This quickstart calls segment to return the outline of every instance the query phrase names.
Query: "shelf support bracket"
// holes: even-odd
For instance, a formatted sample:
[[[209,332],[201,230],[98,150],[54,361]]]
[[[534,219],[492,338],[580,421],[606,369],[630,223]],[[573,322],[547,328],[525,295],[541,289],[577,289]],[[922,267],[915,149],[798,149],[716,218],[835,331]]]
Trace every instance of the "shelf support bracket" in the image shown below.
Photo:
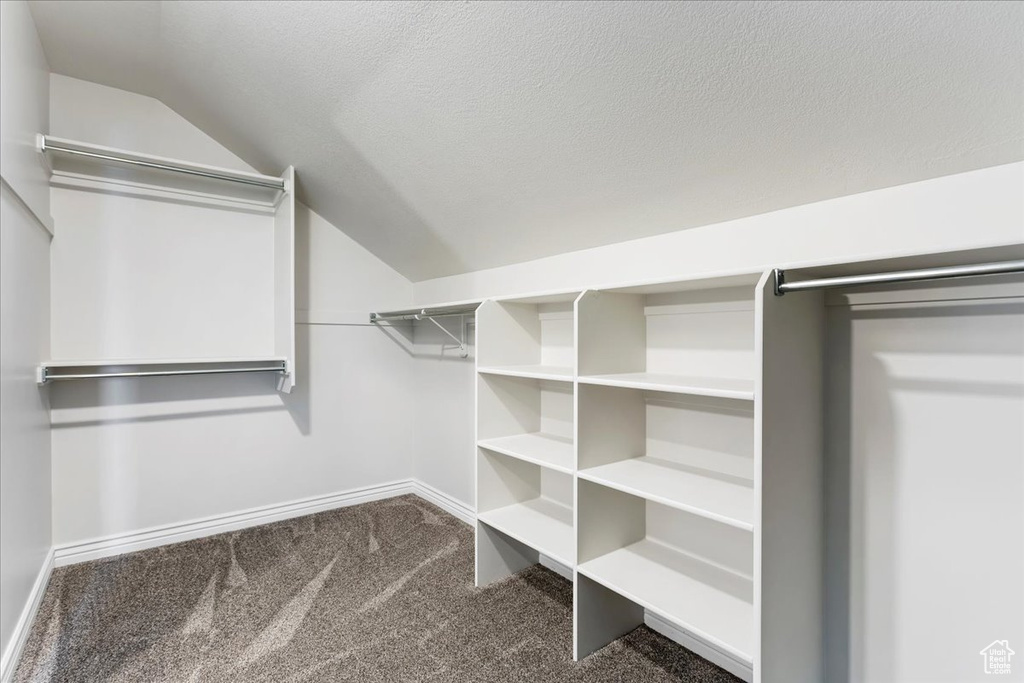
[[[424,319],[428,320],[449,337],[459,346],[460,358],[467,358],[469,354],[465,339],[466,332],[464,316],[460,316],[461,323],[461,338],[456,336],[452,333],[440,323],[432,317],[428,316],[420,316],[420,319]]]

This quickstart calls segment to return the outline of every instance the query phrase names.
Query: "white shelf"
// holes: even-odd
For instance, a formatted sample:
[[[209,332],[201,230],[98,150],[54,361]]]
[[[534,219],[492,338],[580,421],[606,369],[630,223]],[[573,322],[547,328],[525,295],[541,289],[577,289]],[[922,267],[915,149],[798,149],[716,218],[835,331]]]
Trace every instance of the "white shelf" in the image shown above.
[[[574,456],[572,438],[537,432],[482,440],[478,442],[478,446],[499,453],[568,474],[572,474]]]
[[[754,616],[751,580],[650,539],[646,539],[580,565],[577,571],[677,625],[711,645],[750,665],[754,648]]]
[[[572,509],[546,498],[540,497],[534,499],[478,514],[478,519],[493,528],[570,567],[575,566],[575,541]]]
[[[606,386],[714,397],[744,400],[754,400],[754,384],[753,380],[711,377],[698,377],[642,372],[579,376],[578,383]]]
[[[732,480],[657,458],[644,456],[625,460],[580,471],[577,475],[583,479],[749,531],[753,530],[754,494],[752,483],[745,485],[738,479]]]
[[[506,376],[558,381],[573,381],[574,371],[572,367],[545,365],[536,365],[495,366],[487,367],[478,367],[478,373]]]
[[[66,160],[80,165],[118,168],[133,176],[152,173],[173,174],[182,179],[188,179],[199,186],[211,183],[235,188],[234,192],[251,195],[275,203],[282,192],[289,191],[284,178],[213,166],[137,152],[85,142],[44,135],[38,135],[37,146],[44,155],[53,171],[59,171],[57,159]],[[74,165],[70,170],[77,171],[79,167]]]

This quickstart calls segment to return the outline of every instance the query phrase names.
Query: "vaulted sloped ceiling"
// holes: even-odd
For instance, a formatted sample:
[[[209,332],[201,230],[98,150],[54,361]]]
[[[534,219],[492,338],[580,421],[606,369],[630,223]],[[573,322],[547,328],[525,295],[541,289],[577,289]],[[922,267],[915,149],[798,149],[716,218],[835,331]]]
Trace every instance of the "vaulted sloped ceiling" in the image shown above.
[[[296,165],[304,202],[410,279],[418,280],[486,268],[730,219],[823,199],[1024,159],[1024,2],[818,2],[515,2],[32,2],[32,10],[53,71],[157,97],[265,173]]]

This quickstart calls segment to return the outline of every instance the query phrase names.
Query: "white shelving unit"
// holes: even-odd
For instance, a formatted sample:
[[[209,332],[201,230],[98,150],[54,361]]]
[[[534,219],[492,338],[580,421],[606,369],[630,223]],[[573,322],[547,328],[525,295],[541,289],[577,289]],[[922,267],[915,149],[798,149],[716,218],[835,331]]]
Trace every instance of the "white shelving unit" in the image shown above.
[[[575,539],[573,514],[575,399],[574,302],[577,292],[536,298],[484,302],[477,311],[477,585],[485,585],[546,558],[570,570],[575,564]]]
[[[605,644],[606,626],[630,615],[642,622],[637,606],[663,617],[732,658],[739,668],[752,666],[754,629],[753,586],[753,546],[751,533],[733,528],[722,528],[714,521],[653,503],[588,481],[581,481],[578,490],[579,520],[579,576],[617,594],[617,599],[603,601],[607,609],[616,614],[577,622],[577,653],[580,657]],[[577,600],[582,603],[588,599],[587,591],[596,587],[577,583]]]
[[[289,167],[280,178],[46,136],[38,136],[39,152],[51,172],[55,226],[52,254],[53,296],[52,359],[39,366],[38,381],[263,372],[277,375],[279,390],[289,392],[295,384],[295,191],[295,171]],[[60,230],[64,215],[74,218],[75,230]]]
[[[820,581],[820,431],[794,426],[795,415],[820,416],[821,360],[812,350],[820,343],[820,298],[775,297],[770,273],[739,274],[517,299],[485,301],[477,311],[477,584],[483,586],[546,558],[571,569],[574,583],[574,657],[580,660],[646,621],[744,680],[762,682],[813,680],[820,668],[821,596]],[[793,641],[808,643],[799,663],[790,658]],[[786,334],[805,335],[800,345],[783,344]]]

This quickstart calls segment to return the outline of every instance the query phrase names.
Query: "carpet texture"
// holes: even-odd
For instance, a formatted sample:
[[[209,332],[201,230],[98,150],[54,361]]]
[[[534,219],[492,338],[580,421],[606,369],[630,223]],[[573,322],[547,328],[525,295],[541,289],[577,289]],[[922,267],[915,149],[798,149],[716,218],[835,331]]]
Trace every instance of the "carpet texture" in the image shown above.
[[[15,676],[16,683],[73,682],[159,683],[240,682],[426,682],[449,683],[577,681],[732,683],[740,680],[643,626],[580,663],[572,662],[571,583],[539,566],[479,590],[473,586],[473,532],[467,525],[415,496],[404,496],[59,569],[54,572]]]

